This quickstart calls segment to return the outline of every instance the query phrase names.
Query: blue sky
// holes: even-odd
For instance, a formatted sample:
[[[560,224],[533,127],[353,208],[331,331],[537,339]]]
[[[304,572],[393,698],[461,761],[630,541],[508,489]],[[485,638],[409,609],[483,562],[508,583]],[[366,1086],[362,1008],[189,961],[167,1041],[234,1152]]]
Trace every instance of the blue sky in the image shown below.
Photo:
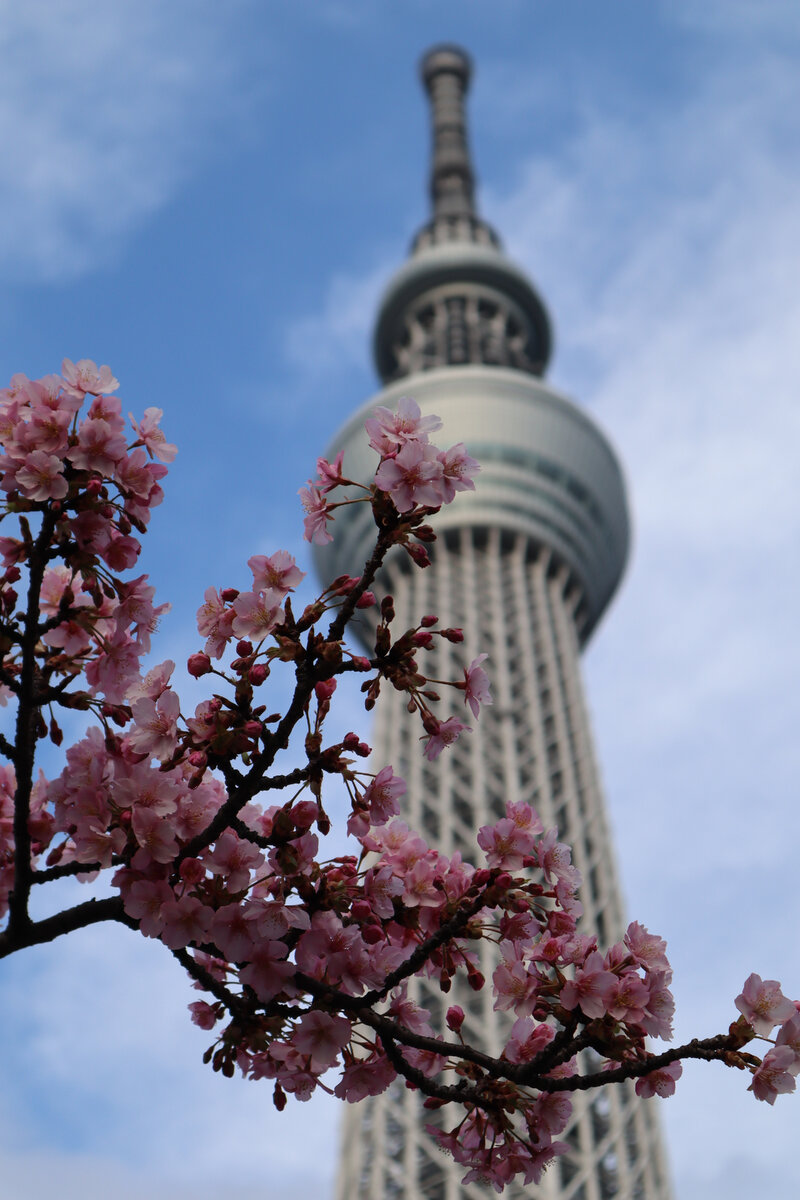
[[[628,475],[636,534],[629,576],[586,656],[587,686],[630,913],[670,940],[681,1037],[716,1032],[734,1016],[732,1000],[750,969],[800,995],[796,869],[800,649],[797,634],[799,495],[800,154],[800,15],[794,0],[581,0],[420,1],[214,0],[10,0],[0,7],[4,69],[0,82],[0,376],[56,370],[64,355],[111,363],[129,408],[163,407],[166,434],[181,447],[142,559],[173,611],[163,624],[159,657],[184,658],[194,647],[193,616],[206,585],[242,582],[248,555],[284,546],[305,559],[296,492],[340,422],[376,388],[367,350],[377,296],[426,214],[427,116],[414,69],[421,51],[439,39],[461,42],[477,60],[469,111],[482,208],[547,299],[557,331],[551,382],[586,405],[617,445]],[[208,1200],[222,1191],[245,1200],[330,1196],[337,1106],[313,1103],[273,1113],[268,1088],[220,1080],[198,1062],[206,1042],[184,1015],[189,992],[167,956],[124,931],[98,930],[5,963],[0,981],[0,1170],[6,1199],[81,1198]],[[782,1200],[798,1195],[797,1098],[757,1106],[739,1076],[718,1067],[690,1069],[663,1113],[679,1200],[747,1200],[755,1191]]]

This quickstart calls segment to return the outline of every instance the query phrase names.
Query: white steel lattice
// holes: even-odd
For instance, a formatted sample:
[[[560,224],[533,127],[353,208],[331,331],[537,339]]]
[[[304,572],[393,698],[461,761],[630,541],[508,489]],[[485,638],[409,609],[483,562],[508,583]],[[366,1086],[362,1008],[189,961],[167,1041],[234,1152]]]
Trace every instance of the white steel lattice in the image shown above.
[[[405,819],[445,853],[475,859],[477,828],[503,815],[507,801],[528,801],[573,849],[573,860],[583,875],[581,931],[596,934],[601,947],[620,938],[625,928],[616,868],[593,752],[578,663],[579,648],[575,617],[582,595],[554,556],[522,534],[470,527],[447,531],[437,544],[433,566],[421,572],[399,557],[389,566],[383,585],[394,596],[398,634],[426,613],[437,613],[442,625],[462,626],[466,641],[458,647],[438,638],[423,660],[426,675],[454,679],[477,653],[487,651],[494,703],[483,710],[475,728],[431,764],[423,758],[416,723],[405,714],[403,696],[389,689],[378,706],[375,739],[377,764],[390,763],[409,783]],[[549,1200],[668,1200],[670,1192],[653,1101],[638,1101],[630,1084],[575,1095],[573,1120],[564,1136],[572,1150],[547,1171],[538,1187],[506,1189],[509,1200],[531,1197]],[[488,1185],[459,1183],[464,1171],[443,1154],[423,1129],[435,1114],[422,1110],[419,1096],[397,1082],[386,1094],[347,1109],[336,1200],[486,1200],[495,1194]],[[445,1001],[458,1001],[466,1011],[465,1038],[497,1055],[505,1042],[506,1017],[493,1011],[490,986],[478,993],[463,987]],[[414,997],[441,1022],[445,997],[421,981]],[[464,715],[463,694],[442,687],[441,717]],[[489,945],[481,946],[483,972],[490,980],[494,966]]]

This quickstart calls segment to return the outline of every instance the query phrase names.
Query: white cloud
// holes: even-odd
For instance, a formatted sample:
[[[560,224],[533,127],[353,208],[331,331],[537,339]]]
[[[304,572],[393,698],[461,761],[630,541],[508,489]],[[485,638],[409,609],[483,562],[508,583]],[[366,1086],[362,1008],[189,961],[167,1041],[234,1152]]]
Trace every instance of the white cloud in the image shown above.
[[[318,384],[322,380],[349,368],[365,366],[369,349],[369,339],[380,296],[396,263],[386,260],[361,275],[338,273],[329,281],[320,311],[298,319],[287,327],[285,334],[285,351],[287,362],[298,377],[297,384],[301,387]]]
[[[6,0],[0,8],[0,50],[4,64],[0,82],[0,215],[0,261],[6,274],[37,281],[71,278],[93,267],[114,251],[120,237],[167,201],[200,154],[221,118],[230,113],[235,93],[222,87],[229,73],[223,45],[232,10],[205,0],[195,3],[179,0],[168,5],[152,0],[27,0],[23,5]]]

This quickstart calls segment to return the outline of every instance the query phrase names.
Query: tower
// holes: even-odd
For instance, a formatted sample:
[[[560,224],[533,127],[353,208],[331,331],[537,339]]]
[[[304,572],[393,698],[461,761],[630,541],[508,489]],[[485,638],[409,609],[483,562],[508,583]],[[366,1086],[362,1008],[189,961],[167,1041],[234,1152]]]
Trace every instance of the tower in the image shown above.
[[[409,784],[405,817],[443,852],[474,856],[476,829],[503,816],[507,800],[526,801],[573,847],[573,860],[583,875],[581,932],[596,934],[601,948],[620,938],[626,926],[580,678],[579,655],[618,586],[628,554],[629,528],[624,484],[614,450],[591,419],[542,381],[552,346],[546,307],[525,275],[503,254],[497,233],[477,214],[463,105],[472,67],[464,51],[440,45],[424,57],[420,71],[433,108],[432,216],[415,237],[409,259],[389,283],[377,316],[373,351],[384,389],[344,426],[329,453],[344,450],[348,476],[367,479],[376,465],[363,433],[363,421],[378,403],[391,408],[403,394],[443,419],[442,445],[463,440],[482,468],[476,491],[464,493],[437,517],[432,566],[421,572],[400,551],[387,562],[380,589],[393,595],[399,631],[429,612],[465,631],[463,647],[438,639],[435,651],[426,654],[424,671],[433,678],[454,678],[477,653],[486,652],[494,699],[471,735],[462,738],[435,762],[426,761],[400,692],[381,697],[374,738],[378,763],[391,763]],[[572,1148],[527,1195],[555,1200],[668,1200],[669,1190],[653,1102],[637,1100],[631,1083],[601,1092],[575,1094],[573,1120],[564,1138]],[[495,1193],[488,1186],[459,1184],[462,1170],[445,1158],[425,1132],[420,1098],[397,1081],[387,1093],[347,1110],[337,1200],[486,1200]],[[349,572],[368,557],[375,527],[368,506],[357,505],[337,511],[337,538],[316,556],[325,579]],[[499,1055],[506,1036],[488,988],[455,996],[466,1012],[465,1039]],[[416,997],[442,1023],[443,996],[419,981]],[[462,695],[445,688],[438,716],[463,715]],[[494,966],[490,946],[481,947],[483,972],[489,978]]]

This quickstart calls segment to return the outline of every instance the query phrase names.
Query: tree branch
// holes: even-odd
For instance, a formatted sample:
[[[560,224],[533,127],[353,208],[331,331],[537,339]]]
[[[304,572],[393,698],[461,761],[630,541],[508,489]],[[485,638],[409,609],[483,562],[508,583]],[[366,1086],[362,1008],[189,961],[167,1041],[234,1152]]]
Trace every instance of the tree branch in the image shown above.
[[[33,946],[50,942],[61,936],[98,923],[111,920],[119,922],[134,930],[138,930],[138,922],[126,915],[120,896],[101,899],[92,899],[37,922],[29,922],[18,929],[7,928],[0,936],[0,958],[4,958],[17,951]]]

